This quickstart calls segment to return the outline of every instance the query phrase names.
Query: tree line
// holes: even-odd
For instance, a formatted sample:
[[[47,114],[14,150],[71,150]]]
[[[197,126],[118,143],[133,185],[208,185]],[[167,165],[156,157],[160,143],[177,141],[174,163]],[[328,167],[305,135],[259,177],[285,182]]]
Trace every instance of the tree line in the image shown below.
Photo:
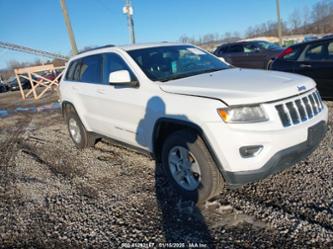
[[[322,0],[314,4],[311,8],[306,6],[302,9],[295,9],[291,14],[287,20],[282,20],[282,31],[284,35],[311,34],[320,34],[333,33],[333,0]],[[188,36],[184,34],[178,39],[182,42],[198,44],[203,44],[215,42],[232,42],[244,38],[251,38],[261,36],[277,36],[277,21],[267,21],[267,22],[248,27],[243,37],[237,32],[231,33],[230,31],[223,34],[214,33],[216,34],[206,34],[197,38]]]

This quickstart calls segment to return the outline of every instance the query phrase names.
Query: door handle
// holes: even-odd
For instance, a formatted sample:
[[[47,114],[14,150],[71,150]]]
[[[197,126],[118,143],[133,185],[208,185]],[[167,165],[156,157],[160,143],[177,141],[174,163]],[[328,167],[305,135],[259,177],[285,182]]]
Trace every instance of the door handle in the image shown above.
[[[97,89],[97,93],[102,94],[106,93],[105,92],[104,89]]]
[[[300,64],[300,67],[303,68],[311,68],[312,66],[308,64]]]

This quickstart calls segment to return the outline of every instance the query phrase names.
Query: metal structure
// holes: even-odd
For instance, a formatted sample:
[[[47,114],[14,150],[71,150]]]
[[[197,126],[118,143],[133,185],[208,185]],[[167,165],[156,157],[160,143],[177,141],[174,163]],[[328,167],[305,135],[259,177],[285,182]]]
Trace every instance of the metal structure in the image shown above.
[[[22,68],[14,70],[19,87],[21,93],[22,99],[27,99],[32,93],[34,98],[35,99],[39,99],[49,90],[57,90],[59,83],[60,79],[62,76],[64,67],[56,67],[52,64],[48,64],[46,65],[38,66]],[[31,89],[25,93],[22,86],[21,79],[22,78],[30,81]],[[40,75],[44,72],[53,72],[56,77],[53,79],[49,79],[42,75]],[[55,72],[62,70],[57,76]]]
[[[133,8],[130,0],[126,0],[126,4],[123,9],[123,13],[127,15],[128,23],[128,27],[130,39],[131,43],[134,44],[136,43],[134,27],[133,14]]]
[[[15,51],[27,53],[40,56],[54,59],[55,58],[67,61],[69,58],[63,55],[45,51],[41,50],[34,49],[27,47],[11,43],[5,42],[1,42],[0,40],[0,48],[2,48]]]
[[[70,19],[67,8],[65,1],[66,0],[60,0],[60,3],[64,17],[66,27],[69,37],[72,50],[72,55],[74,55],[78,54],[77,44],[76,46],[76,44],[74,35],[71,24]]]

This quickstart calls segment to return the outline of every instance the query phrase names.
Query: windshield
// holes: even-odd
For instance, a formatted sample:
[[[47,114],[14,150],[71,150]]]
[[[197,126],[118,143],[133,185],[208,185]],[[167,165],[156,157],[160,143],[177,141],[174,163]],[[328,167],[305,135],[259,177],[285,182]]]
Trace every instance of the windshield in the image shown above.
[[[151,80],[164,82],[173,79],[182,78],[205,73],[217,71],[229,68],[229,66],[214,56],[202,50],[192,46],[186,45],[181,46],[167,46],[150,48],[140,49],[128,51],[128,53],[136,62],[144,72]]]

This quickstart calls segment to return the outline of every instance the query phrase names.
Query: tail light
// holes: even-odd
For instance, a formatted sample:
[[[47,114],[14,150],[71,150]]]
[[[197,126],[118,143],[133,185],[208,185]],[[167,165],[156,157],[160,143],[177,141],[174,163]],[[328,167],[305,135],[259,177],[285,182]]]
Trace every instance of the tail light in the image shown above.
[[[285,56],[290,54],[294,52],[292,48],[290,47],[286,49],[280,53],[277,57],[277,58],[281,58],[285,57]]]

